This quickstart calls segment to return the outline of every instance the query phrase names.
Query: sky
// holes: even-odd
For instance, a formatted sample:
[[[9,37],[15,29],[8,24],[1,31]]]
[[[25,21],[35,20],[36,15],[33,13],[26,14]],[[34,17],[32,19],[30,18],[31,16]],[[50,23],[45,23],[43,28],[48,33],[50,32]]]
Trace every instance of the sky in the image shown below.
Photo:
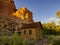
[[[33,13],[33,19],[36,23],[36,21],[41,21],[43,23],[54,21],[57,25],[58,24],[58,20],[59,20],[56,16],[56,12],[59,11],[60,11],[60,0],[14,0],[15,2],[16,8],[18,9],[22,7],[25,7]]]

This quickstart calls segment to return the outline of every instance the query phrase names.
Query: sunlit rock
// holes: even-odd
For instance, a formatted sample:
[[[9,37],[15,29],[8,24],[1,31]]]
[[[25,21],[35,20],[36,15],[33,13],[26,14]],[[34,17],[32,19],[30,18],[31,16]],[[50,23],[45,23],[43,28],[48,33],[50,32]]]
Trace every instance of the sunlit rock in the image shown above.
[[[32,12],[30,12],[27,8],[23,7],[21,8],[16,11],[16,13],[12,14],[15,16],[19,18],[28,22],[33,22],[33,19]]]

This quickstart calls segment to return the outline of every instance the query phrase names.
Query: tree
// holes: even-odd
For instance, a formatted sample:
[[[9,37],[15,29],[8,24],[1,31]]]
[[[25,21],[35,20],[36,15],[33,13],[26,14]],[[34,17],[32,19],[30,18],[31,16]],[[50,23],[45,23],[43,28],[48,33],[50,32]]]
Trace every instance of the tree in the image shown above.
[[[60,45],[60,39],[54,39],[52,43],[52,45]]]
[[[59,10],[56,14],[57,17],[60,18],[60,12]]]
[[[57,18],[59,18],[58,22],[59,22],[60,25],[60,12],[59,10],[56,14]]]
[[[42,32],[42,33],[46,35],[47,34],[49,35],[54,34],[52,35],[56,34],[55,28],[57,27],[54,25],[57,25],[53,22],[49,22],[51,23],[46,23],[42,24],[43,29]]]

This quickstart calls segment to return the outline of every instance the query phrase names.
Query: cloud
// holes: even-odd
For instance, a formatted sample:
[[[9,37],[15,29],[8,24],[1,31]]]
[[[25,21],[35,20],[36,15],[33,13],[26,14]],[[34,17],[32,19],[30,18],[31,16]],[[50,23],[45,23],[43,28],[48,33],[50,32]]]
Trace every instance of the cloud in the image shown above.
[[[51,17],[47,19],[46,18],[45,22],[52,22],[52,21],[56,23],[56,25],[59,25],[58,21],[60,20],[60,19],[53,17]]]
[[[49,18],[45,20],[49,21],[54,21],[56,19],[54,18]]]

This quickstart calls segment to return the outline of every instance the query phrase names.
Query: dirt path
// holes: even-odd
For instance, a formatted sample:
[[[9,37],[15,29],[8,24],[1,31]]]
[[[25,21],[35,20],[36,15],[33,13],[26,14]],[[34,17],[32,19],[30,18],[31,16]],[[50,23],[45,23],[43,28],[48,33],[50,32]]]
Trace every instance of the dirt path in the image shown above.
[[[43,40],[39,40],[36,44],[35,42],[35,45],[48,45],[49,43],[47,42],[50,42],[46,39],[41,39]]]

